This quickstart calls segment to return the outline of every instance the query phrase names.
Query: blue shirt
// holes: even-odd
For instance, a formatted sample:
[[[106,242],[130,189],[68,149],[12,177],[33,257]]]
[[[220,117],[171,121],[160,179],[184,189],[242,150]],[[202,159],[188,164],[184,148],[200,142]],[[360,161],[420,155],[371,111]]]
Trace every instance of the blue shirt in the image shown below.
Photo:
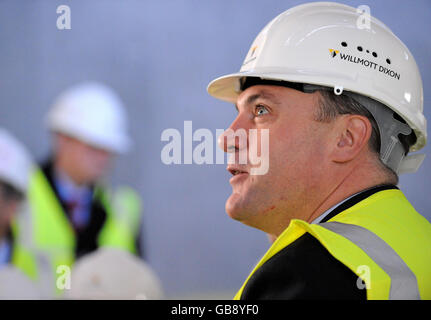
[[[80,186],[76,184],[63,172],[57,169],[55,169],[53,179],[54,183],[59,195],[61,202],[65,203],[69,214],[70,214],[72,224],[79,229],[85,228],[89,224],[91,213],[91,205],[93,194],[91,188],[84,186]]]
[[[0,268],[1,268],[6,265],[8,265],[10,261],[11,251],[11,245],[8,240],[4,239],[0,239]]]

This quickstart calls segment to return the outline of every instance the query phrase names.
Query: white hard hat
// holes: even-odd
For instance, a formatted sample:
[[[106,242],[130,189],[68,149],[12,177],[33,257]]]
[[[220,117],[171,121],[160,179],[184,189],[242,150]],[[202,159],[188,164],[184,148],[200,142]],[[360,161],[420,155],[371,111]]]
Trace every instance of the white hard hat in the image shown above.
[[[66,91],[58,97],[47,117],[48,126],[52,131],[61,133],[75,138],[95,147],[116,153],[122,153],[128,150],[130,144],[130,140],[127,131],[127,119],[123,105],[119,97],[109,88],[104,85],[98,83],[88,82],[73,87]]]
[[[408,48],[382,22],[370,16],[370,29],[360,24],[362,18],[355,8],[337,3],[317,2],[297,6],[286,11],[275,18],[259,33],[250,48],[239,72],[221,77],[211,82],[208,87],[208,91],[212,96],[226,101],[235,102],[241,91],[241,81],[248,77],[256,77],[269,80],[276,80],[319,85],[334,88],[334,93],[339,94],[344,90],[371,98],[387,106],[403,118],[414,131],[417,138],[416,142],[410,147],[410,151],[420,150],[427,142],[426,120],[423,114],[423,89],[421,77],[416,62]]]
[[[42,297],[36,285],[28,278],[18,269],[12,265],[9,264],[0,268],[0,299],[20,299],[18,300],[27,299],[41,299]]]
[[[65,292],[65,298],[70,299],[162,299],[162,289],[158,278],[151,268],[143,261],[137,257],[126,251],[113,248],[103,247],[94,252],[89,254],[78,260],[75,264],[72,270],[71,283],[71,288]]]
[[[31,157],[24,146],[14,137],[9,132],[4,129],[0,128],[0,180],[10,184],[18,190],[24,193],[27,191],[29,180],[33,167],[33,162]]]

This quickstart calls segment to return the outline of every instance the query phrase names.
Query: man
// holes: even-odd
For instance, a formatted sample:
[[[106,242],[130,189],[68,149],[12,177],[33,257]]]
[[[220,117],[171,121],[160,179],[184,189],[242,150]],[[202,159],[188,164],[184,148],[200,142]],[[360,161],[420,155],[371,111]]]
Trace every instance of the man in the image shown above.
[[[11,256],[12,250],[11,233],[10,231],[12,218],[17,214],[19,208],[22,204],[27,192],[29,177],[33,168],[33,162],[29,154],[22,144],[18,141],[7,131],[0,128],[0,299],[26,299],[37,298],[41,296],[35,285],[21,272],[11,265]]]
[[[48,115],[48,125],[54,137],[53,155],[32,176],[30,184],[28,209],[20,220],[14,238],[15,243],[12,261],[32,278],[40,280],[43,275],[50,274],[56,276],[57,267],[61,265],[71,266],[75,260],[103,246],[116,247],[139,255],[139,222],[140,208],[138,196],[129,188],[123,187],[111,196],[103,185],[101,181],[109,170],[114,155],[125,152],[131,144],[127,132],[126,116],[121,101],[112,90],[98,83],[84,83],[68,90],[58,98]]]
[[[334,3],[311,3],[292,8],[272,20],[255,39],[239,72],[219,78],[210,83],[208,90],[214,97],[235,103],[239,113],[228,131],[244,130],[269,131],[269,169],[265,175],[251,175],[251,169],[256,165],[232,163],[227,166],[233,176],[230,181],[233,191],[226,203],[226,211],[234,219],[268,233],[275,241],[247,279],[235,297],[239,299],[431,299],[431,224],[415,210],[396,186],[399,173],[416,171],[423,159],[422,155],[406,155],[410,151],[417,151],[426,144],[426,122],[423,115],[422,84],[416,62],[406,47],[384,24],[371,16],[369,29],[358,29],[356,8]],[[255,144],[266,143],[262,139],[255,142],[249,139],[243,144],[225,134],[218,140],[223,149],[237,159]]]

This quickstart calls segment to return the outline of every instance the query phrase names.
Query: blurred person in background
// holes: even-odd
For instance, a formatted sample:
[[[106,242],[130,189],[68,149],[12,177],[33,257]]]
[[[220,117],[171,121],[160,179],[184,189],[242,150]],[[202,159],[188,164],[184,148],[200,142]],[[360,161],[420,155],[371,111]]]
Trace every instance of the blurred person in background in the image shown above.
[[[52,154],[31,177],[28,207],[23,214],[13,238],[16,245],[12,254],[12,261],[30,277],[42,281],[43,275],[51,274],[51,278],[45,281],[53,282],[53,277],[58,277],[59,266],[72,266],[74,261],[102,246],[107,246],[125,250],[140,256],[140,198],[131,188],[125,186],[116,188],[115,192],[109,192],[102,182],[103,177],[109,172],[114,156],[126,152],[131,144],[127,131],[127,120],[123,104],[118,96],[109,88],[102,84],[89,82],[72,87],[59,96],[47,116],[47,124],[53,136]]]
[[[22,204],[27,192],[29,177],[33,168],[33,162],[30,155],[22,144],[13,137],[10,133],[5,130],[0,128],[0,299],[16,299],[39,298],[38,291],[34,283],[20,271],[11,264],[11,256],[13,245],[11,238],[11,225],[12,219],[17,213]]]

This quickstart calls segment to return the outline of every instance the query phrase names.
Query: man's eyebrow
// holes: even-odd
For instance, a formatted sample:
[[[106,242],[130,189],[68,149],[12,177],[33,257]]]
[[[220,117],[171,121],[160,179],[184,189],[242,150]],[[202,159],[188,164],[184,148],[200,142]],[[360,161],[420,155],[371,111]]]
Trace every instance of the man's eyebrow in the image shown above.
[[[260,91],[260,92],[249,96],[246,101],[245,103],[246,105],[254,103],[256,100],[260,99],[269,100],[274,103],[276,104],[280,104],[279,100],[277,98],[274,94],[264,91]],[[235,104],[235,109],[236,107],[237,111],[239,110],[237,104]]]

